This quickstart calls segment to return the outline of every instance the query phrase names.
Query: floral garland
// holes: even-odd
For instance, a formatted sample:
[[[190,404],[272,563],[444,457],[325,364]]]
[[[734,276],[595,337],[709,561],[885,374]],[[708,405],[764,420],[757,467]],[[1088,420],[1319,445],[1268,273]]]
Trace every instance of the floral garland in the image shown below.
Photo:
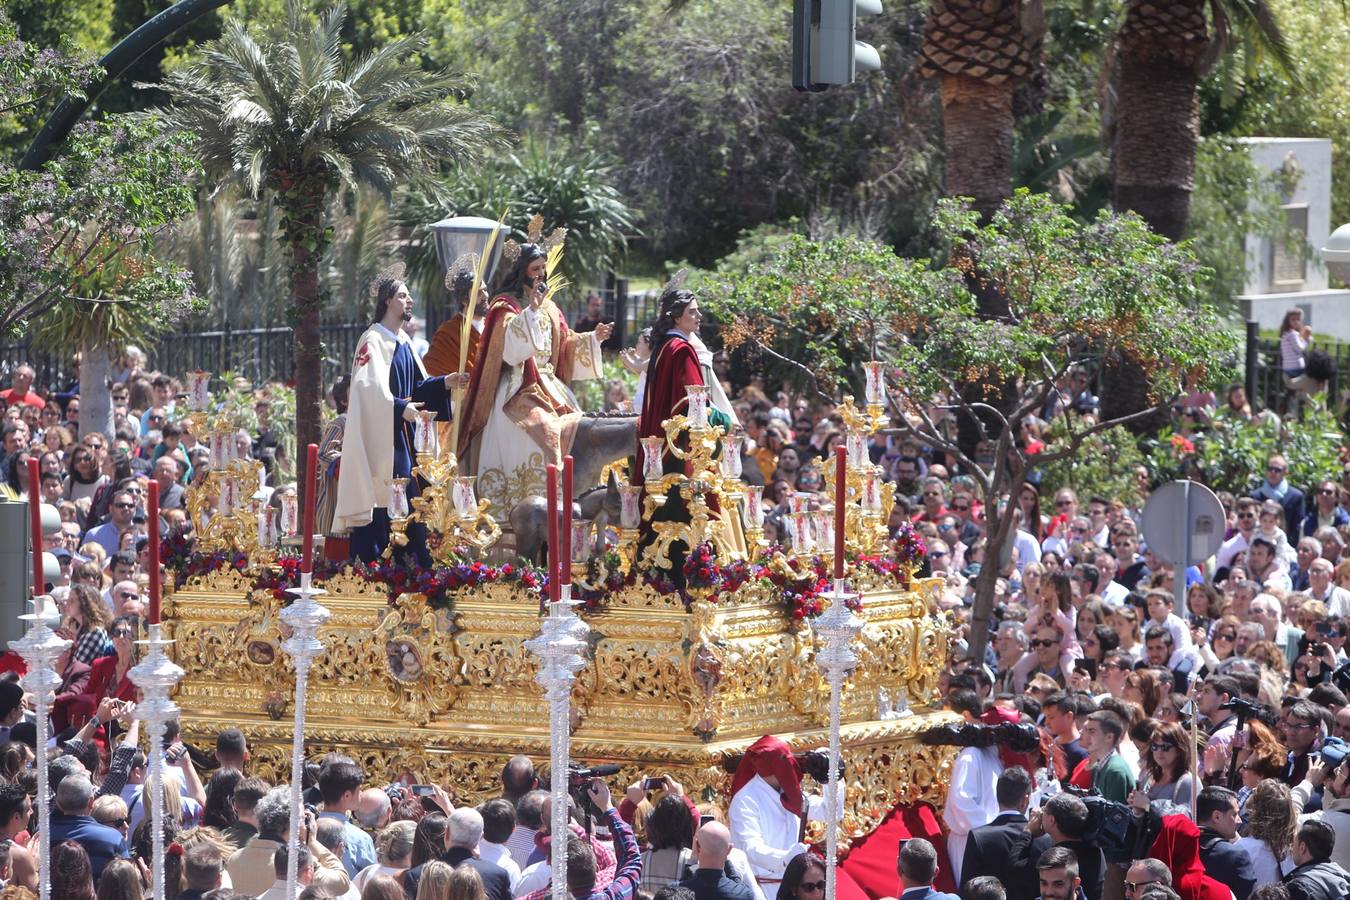
[[[426,596],[428,604],[433,610],[453,606],[453,594],[462,588],[479,586],[500,581],[519,583],[528,589],[538,589],[547,579],[532,566],[507,564],[497,567],[466,558],[451,565],[426,568],[380,560],[368,565],[358,561],[351,563],[317,560],[314,569],[315,579],[322,581],[341,573],[350,566],[353,573],[369,582],[386,585],[390,604],[404,593],[420,593]],[[219,551],[209,554],[194,554],[191,540],[179,535],[171,535],[164,543],[164,560],[180,584],[191,578],[224,570],[248,572],[250,560],[246,554]],[[252,590],[269,592],[277,600],[289,602],[293,597],[287,592],[300,584],[301,556],[284,553],[272,565],[258,568],[252,584]]]
[[[663,593],[679,593],[687,607],[698,593],[715,603],[755,580],[767,580],[777,591],[787,614],[799,620],[821,615],[825,607],[823,596],[833,587],[829,564],[819,556],[807,558],[788,555],[781,546],[771,545],[754,564],[742,559],[719,565],[712,544],[704,542],[687,555],[682,568],[683,588],[665,573],[653,570],[644,574],[643,581]],[[461,559],[452,565],[427,568],[381,560],[371,564],[316,561],[315,580],[325,580],[349,568],[366,581],[386,585],[390,604],[404,593],[422,593],[431,609],[449,608],[457,590],[498,582],[515,582],[530,590],[545,591],[548,576],[530,565],[492,566],[477,560]],[[165,538],[162,554],[167,568],[175,574],[177,583],[223,570],[247,572],[251,561],[246,554],[217,551],[210,554],[195,553],[192,540],[177,532]],[[607,596],[637,582],[634,573],[624,574],[620,556],[613,548],[591,557],[584,575],[575,580],[574,595],[587,611],[599,608]],[[852,556],[853,566],[907,582],[909,575],[923,565],[928,554],[922,538],[909,524],[904,524],[883,555]],[[299,586],[301,557],[287,553],[256,572],[252,586],[254,591],[267,591],[279,601],[290,602],[289,589]],[[849,604],[856,610],[862,607],[857,598]]]

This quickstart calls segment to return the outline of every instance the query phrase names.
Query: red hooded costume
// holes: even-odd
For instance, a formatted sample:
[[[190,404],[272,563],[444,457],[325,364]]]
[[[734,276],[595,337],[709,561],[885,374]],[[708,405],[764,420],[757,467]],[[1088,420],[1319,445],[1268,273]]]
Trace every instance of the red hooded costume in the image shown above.
[[[1161,861],[1171,869],[1173,874],[1173,886],[1183,900],[1231,900],[1232,893],[1227,886],[1206,874],[1200,856],[1200,830],[1186,815],[1169,815],[1162,817],[1162,827],[1153,844],[1149,855]]]
[[[790,747],[783,741],[771,735],[766,735],[750,746],[736,769],[730,793],[731,798],[756,775],[766,778],[776,776],[778,781],[781,801],[785,809],[797,816],[802,816],[804,807],[801,785],[802,774],[799,765]]]

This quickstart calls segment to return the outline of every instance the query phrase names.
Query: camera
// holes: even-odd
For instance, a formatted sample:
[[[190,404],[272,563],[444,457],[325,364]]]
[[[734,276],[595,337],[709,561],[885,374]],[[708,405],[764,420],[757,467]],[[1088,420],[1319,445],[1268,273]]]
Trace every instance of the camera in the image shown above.
[[[569,762],[567,770],[568,776],[568,791],[580,791],[584,792],[590,780],[594,778],[601,778],[617,774],[620,770],[620,766],[613,764],[603,764],[590,767],[583,767],[574,762]]]
[[[1232,698],[1228,702],[1221,704],[1220,709],[1229,710],[1233,710],[1240,719],[1255,718],[1259,718],[1261,711],[1261,707],[1257,704],[1244,698]]]

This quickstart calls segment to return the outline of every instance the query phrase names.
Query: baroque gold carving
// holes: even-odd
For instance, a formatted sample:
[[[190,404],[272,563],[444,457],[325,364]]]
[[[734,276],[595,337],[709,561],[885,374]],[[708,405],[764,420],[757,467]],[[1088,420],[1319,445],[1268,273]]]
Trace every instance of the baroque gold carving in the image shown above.
[[[495,582],[455,593],[453,611],[430,609],[421,595],[407,594],[388,604],[385,588],[348,571],[323,583],[332,620],[318,633],[327,650],[314,661],[308,698],[307,754],[342,748],[380,779],[408,774],[458,785],[465,803],[495,795],[501,765],[521,751],[541,760],[548,756],[547,709],[525,641],[539,630],[540,597],[517,582]],[[730,782],[722,763],[768,732],[802,748],[824,745],[829,693],[815,660],[816,642],[809,623],[787,617],[771,583],[756,581],[714,603],[699,599],[687,613],[678,598],[642,585],[624,589],[587,617],[592,627],[592,652],[575,685],[574,758],[619,763],[630,780],[640,772],[670,772],[692,791],[723,796]],[[935,613],[934,581],[917,582],[906,591],[884,576],[860,573],[865,627],[856,645],[859,662],[846,687],[843,708],[848,787],[846,832],[866,834],[897,801],[942,801],[952,757],[949,749],[920,747],[912,735],[950,715],[929,709],[953,634],[948,619]],[[266,707],[294,693],[291,660],[279,650],[281,602],[240,572],[219,572],[191,580],[168,599],[177,660],[189,672],[177,694],[188,736],[208,737],[229,724],[246,729],[260,773],[283,779],[289,775],[290,706],[274,722]],[[916,715],[882,720],[879,697],[904,693]]]

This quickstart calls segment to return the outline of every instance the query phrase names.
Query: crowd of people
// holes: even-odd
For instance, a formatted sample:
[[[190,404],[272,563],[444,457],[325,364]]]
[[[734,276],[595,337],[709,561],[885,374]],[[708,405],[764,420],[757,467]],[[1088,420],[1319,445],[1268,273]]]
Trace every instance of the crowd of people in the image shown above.
[[[1350,617],[1350,466],[1311,484],[1290,484],[1288,460],[1272,454],[1245,495],[1219,494],[1226,516],[1223,546],[1207,563],[1178,572],[1149,550],[1139,527],[1149,474],[1140,468],[1131,499],[1042,488],[1035,469],[1007,504],[1018,521],[1010,554],[992,555],[981,494],[959,464],[916,442],[877,434],[869,449],[896,491],[890,528],[913,527],[927,544],[926,572],[943,579],[939,604],[969,623],[976,576],[986,564],[999,566],[992,638],[985,658],[971,658],[964,634],[941,681],[946,705],[970,723],[1023,723],[1041,735],[1041,751],[1014,758],[984,745],[961,749],[952,774],[941,840],[912,839],[897,849],[897,896],[949,883],[964,897],[1221,900],[1338,898],[1350,893],[1350,670],[1345,646]],[[149,371],[133,347],[112,384],[114,435],[79,434],[79,384],[37,388],[31,367],[18,365],[0,396],[1,490],[15,500],[29,496],[27,459],[39,458],[40,498],[59,509],[62,530],[45,539],[61,570],[51,585],[73,647],[57,664],[63,679],[51,717],[62,753],[55,759],[53,847],[70,897],[140,897],[145,885],[144,754],[135,749],[134,689],[125,675],[135,662],[148,569],[144,504],[150,479],[158,483],[165,529],[190,533],[185,489],[211,471],[211,455],[186,414],[179,380]],[[334,756],[315,768],[299,861],[308,897],[539,897],[547,882],[547,827],[536,789],[514,790],[509,766],[499,801],[457,809],[442,788],[368,787],[352,761]],[[718,811],[699,808],[669,776],[633,786],[616,809],[599,783],[590,797],[600,828],[569,843],[590,866],[570,888],[577,897],[762,897],[785,891],[796,900],[824,891],[823,867],[788,825],[766,845],[739,833],[734,801],[727,830]],[[229,731],[210,755],[174,742],[167,754],[175,884],[183,897],[274,897],[288,861],[286,791],[248,775],[243,735]],[[691,295],[676,298],[670,330],[698,378],[721,382],[719,407],[745,432],[745,480],[763,483],[766,539],[785,542],[791,500],[822,491],[821,466],[846,433],[837,408],[774,389],[756,376],[735,384],[726,354],[705,352]],[[0,725],[10,733],[0,764],[18,789],[0,811],[10,843],[0,876],[16,887],[33,887],[31,729],[12,671],[0,681]],[[291,490],[267,387],[233,386],[252,401],[258,427],[234,435],[236,457],[256,462],[269,503]],[[1057,416],[1096,414],[1089,373],[1075,368],[1019,441],[1030,455]],[[1191,385],[1174,410],[1182,429],[1201,428],[1216,418],[1256,419],[1237,386],[1222,399]],[[768,768],[737,797],[802,813],[808,805]],[[1102,811],[1132,823],[1134,843],[1103,841]],[[624,354],[630,370],[646,372],[656,343]],[[633,409],[620,380],[604,391],[607,408]],[[343,413],[347,386],[339,382],[329,399]],[[336,469],[331,428],[322,465]]]
[[[305,764],[297,845],[289,844],[292,808],[291,786],[273,784],[254,772],[247,738],[237,727],[219,731],[213,748],[185,745],[172,722],[166,735],[162,782],[165,895],[169,900],[285,900],[289,864],[294,863],[301,900],[543,900],[551,895],[551,799],[528,756],[513,756],[502,768],[498,795],[474,805],[457,801],[454,784],[372,782],[350,757],[332,752]],[[604,779],[580,775],[569,790],[566,880],[571,897],[587,900],[821,900],[825,887],[823,861],[797,840],[798,808],[821,813],[821,798],[804,794],[796,758],[782,741],[767,736],[747,751],[738,768],[730,805],[731,826],[717,804],[697,803],[672,775],[643,775],[627,787],[617,806]],[[49,753],[51,896],[63,900],[142,900],[152,887],[153,821],[145,791],[148,767],[131,703],[108,698],[78,731],[60,736]],[[0,900],[31,900],[36,896],[40,849],[31,725],[12,727],[0,757]],[[0,699],[21,694],[12,674],[0,679]],[[936,873],[936,850],[927,843],[928,884]]]

